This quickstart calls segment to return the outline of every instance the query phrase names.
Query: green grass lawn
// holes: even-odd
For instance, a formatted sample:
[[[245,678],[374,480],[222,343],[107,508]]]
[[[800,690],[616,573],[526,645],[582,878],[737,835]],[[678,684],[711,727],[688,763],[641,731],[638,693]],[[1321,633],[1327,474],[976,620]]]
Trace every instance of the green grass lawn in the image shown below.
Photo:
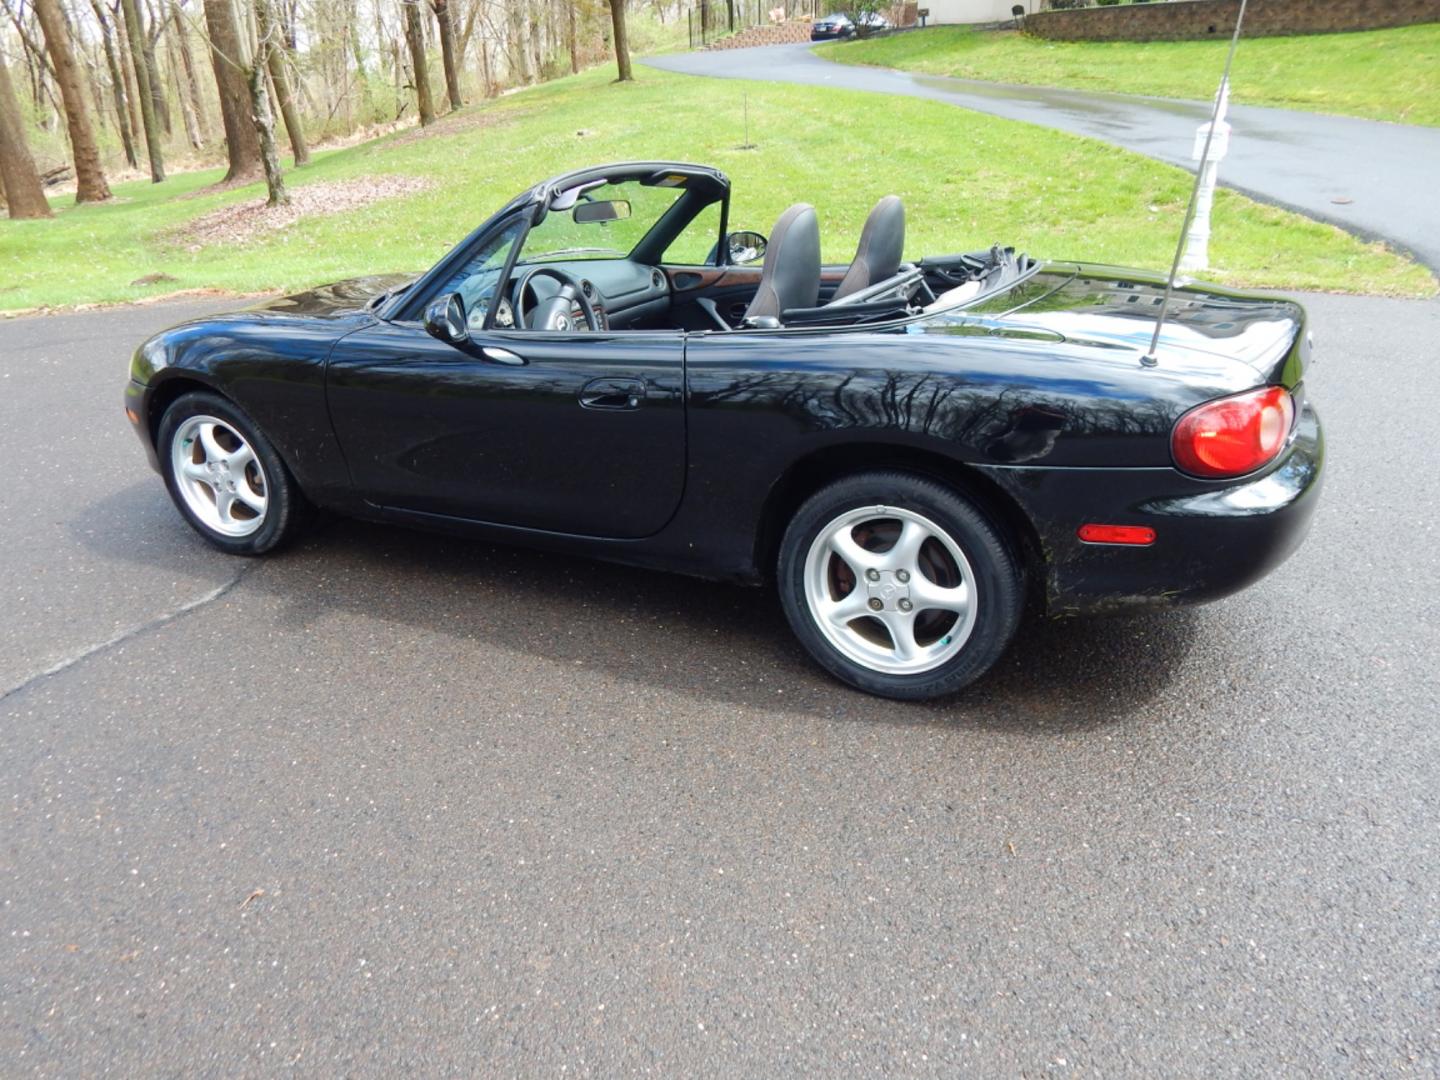
[[[980,80],[1065,87],[1205,100],[1213,96],[1223,68],[1228,41],[1140,42],[1052,42],[1011,32],[984,32],[949,26],[821,47],[820,53],[829,59]],[[1239,43],[1232,79],[1232,99],[1241,103],[1300,109],[1423,125],[1440,125],[1440,23],[1377,31],[1295,37],[1250,38]]]
[[[1153,268],[1167,267],[1191,183],[1187,173],[1105,144],[928,102],[814,88],[698,79],[641,69],[638,83],[618,85],[601,69],[469,108],[420,137],[405,133],[318,155],[309,167],[287,172],[290,185],[393,174],[427,177],[432,189],[340,214],[310,217],[279,233],[196,249],[173,238],[175,226],[226,203],[263,196],[263,186],[210,193],[219,171],[178,176],[158,186],[143,182],[118,185],[113,203],[75,207],[65,199],[53,221],[0,222],[0,310],[134,300],[184,289],[212,288],[240,292],[297,288],[361,273],[424,269],[514,193],[548,175],[600,161],[653,157],[700,161],[726,169],[735,185],[731,227],[767,230],[787,204],[804,200],[820,208],[826,259],[849,260],[867,210],[884,193],[901,194],[909,209],[907,253],[912,257],[1007,243],[1042,257],[1083,259]],[[1222,191],[1216,205],[1213,278],[1233,284],[1418,296],[1433,294],[1437,283],[1426,270],[1379,245],[1364,243],[1338,230]],[[743,94],[748,94],[752,150],[742,150],[740,115]],[[156,272],[176,279],[148,287],[129,283]]]

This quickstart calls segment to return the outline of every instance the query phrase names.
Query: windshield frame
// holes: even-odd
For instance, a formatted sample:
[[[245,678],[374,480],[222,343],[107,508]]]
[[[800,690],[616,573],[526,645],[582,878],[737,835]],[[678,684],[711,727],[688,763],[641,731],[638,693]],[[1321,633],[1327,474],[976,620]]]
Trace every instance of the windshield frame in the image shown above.
[[[409,324],[421,322],[425,308],[437,298],[437,291],[488,237],[494,230],[505,226],[515,214],[526,217],[526,231],[516,248],[517,256],[523,249],[530,227],[543,218],[556,194],[598,180],[612,182],[621,177],[640,180],[672,175],[685,178],[681,188],[695,196],[694,213],[672,222],[671,216],[685,199],[675,201],[627,256],[631,261],[660,267],[664,244],[660,252],[653,251],[657,243],[680,233],[707,205],[718,200],[722,205],[715,266],[726,266],[727,254],[723,239],[728,226],[731,185],[724,172],[709,166],[669,161],[630,161],[578,170],[538,183],[510,200],[462,239],[431,268],[413,280],[407,289],[396,291],[379,303],[373,314],[382,321]],[[506,268],[507,282],[515,267],[513,261]]]

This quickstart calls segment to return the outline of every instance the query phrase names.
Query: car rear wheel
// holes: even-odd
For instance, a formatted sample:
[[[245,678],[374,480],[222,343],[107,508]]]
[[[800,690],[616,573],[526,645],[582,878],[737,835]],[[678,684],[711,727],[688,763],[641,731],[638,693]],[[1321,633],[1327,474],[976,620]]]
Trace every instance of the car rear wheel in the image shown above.
[[[976,504],[938,482],[902,472],[868,472],[847,477],[817,492],[796,512],[783,538],[777,575],[782,603],[793,630],[817,662],[845,682],[873,694],[902,699],[927,699],[954,692],[974,681],[993,665],[1013,638],[1024,604],[1022,568],[1007,535]]]
[[[254,555],[266,553],[292,538],[302,525],[307,505],[294,480],[260,429],[236,407],[217,394],[193,391],[178,398],[163,414],[157,435],[157,449],[168,490],[178,509],[195,530],[216,547],[231,554]]]

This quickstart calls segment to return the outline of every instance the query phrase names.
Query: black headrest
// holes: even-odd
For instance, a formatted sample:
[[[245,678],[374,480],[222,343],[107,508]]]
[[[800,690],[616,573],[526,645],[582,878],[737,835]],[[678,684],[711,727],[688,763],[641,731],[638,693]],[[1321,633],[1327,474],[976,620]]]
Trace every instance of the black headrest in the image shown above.
[[[818,219],[814,208],[807,204],[796,204],[787,209],[776,222],[769,238],[757,293],[745,313],[745,317],[768,316],[780,319],[786,309],[814,307],[818,298],[820,279],[820,245]]]
[[[864,225],[855,257],[832,298],[836,300],[893,276],[898,272],[902,259],[905,234],[905,218],[903,204],[898,196],[890,195],[881,199],[871,211]]]

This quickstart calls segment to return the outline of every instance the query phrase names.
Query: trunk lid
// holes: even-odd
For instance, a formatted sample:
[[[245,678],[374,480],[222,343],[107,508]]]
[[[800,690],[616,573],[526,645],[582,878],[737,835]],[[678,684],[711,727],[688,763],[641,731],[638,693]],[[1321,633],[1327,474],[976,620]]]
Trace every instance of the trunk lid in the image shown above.
[[[1049,263],[1019,285],[964,311],[1014,328],[1051,332],[1074,344],[1133,349],[1138,357],[1147,353],[1164,295],[1165,276],[1151,272],[1085,264]],[[1291,300],[1204,283],[1191,283],[1175,288],[1157,349],[1158,364],[1163,368],[1168,360],[1183,364],[1186,354],[1229,358],[1255,370],[1260,382],[1294,387],[1300,381],[1308,348],[1305,309]]]

